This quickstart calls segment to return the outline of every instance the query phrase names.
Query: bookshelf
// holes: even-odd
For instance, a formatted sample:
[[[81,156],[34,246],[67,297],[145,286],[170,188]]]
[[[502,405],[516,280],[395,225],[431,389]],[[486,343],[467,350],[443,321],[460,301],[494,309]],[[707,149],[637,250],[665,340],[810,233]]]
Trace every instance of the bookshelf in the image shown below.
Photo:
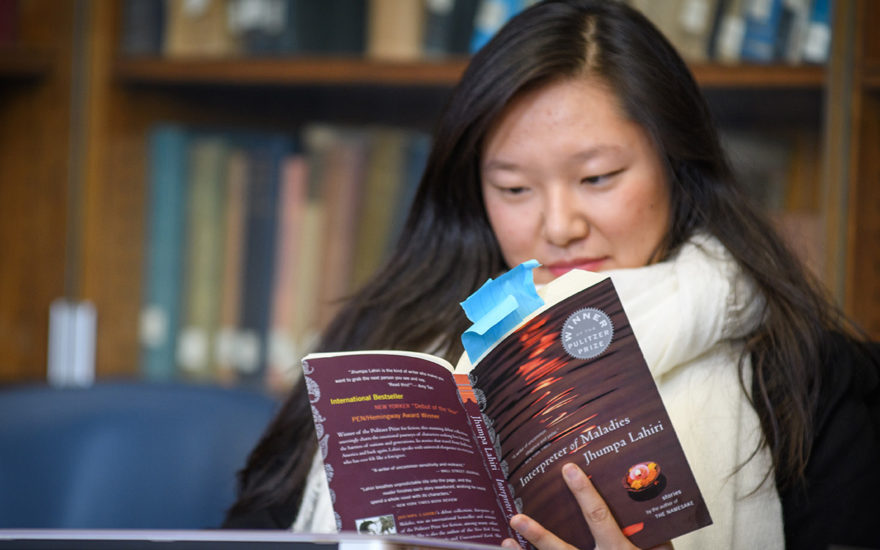
[[[167,59],[151,57],[126,58],[119,55],[120,2],[22,0],[20,44],[0,51],[0,234],[4,259],[0,267],[0,383],[45,378],[49,303],[60,296],[94,302],[98,312],[97,370],[101,377],[136,375],[145,232],[146,137],[154,122],[166,120],[233,127],[288,129],[313,120],[357,124],[390,123],[429,131],[467,60],[460,58],[423,61],[385,62],[345,56],[256,59]],[[847,310],[876,337],[880,338],[880,259],[880,159],[871,153],[880,146],[880,43],[869,22],[880,22],[880,7],[871,1],[838,2],[838,23],[848,17],[857,33],[836,30],[830,67],[803,65],[719,65],[699,62],[692,67],[722,127],[778,132],[803,144],[804,156],[796,193],[784,199],[791,209],[823,220],[818,272]],[[71,44],[88,60],[88,73],[76,80]],[[838,85],[839,71],[851,75],[849,86]]]

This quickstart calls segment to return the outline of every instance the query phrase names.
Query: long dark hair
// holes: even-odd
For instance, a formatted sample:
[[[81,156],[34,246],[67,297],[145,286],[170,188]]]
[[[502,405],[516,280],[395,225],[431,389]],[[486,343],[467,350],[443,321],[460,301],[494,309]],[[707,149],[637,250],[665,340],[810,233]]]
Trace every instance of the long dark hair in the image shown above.
[[[685,63],[661,33],[640,13],[619,2],[604,0],[548,0],[526,10],[512,20],[472,59],[435,130],[434,145],[405,227],[393,254],[376,276],[347,302],[323,334],[319,350],[388,349],[431,350],[454,361],[461,352],[459,337],[468,323],[457,304],[489,278],[507,268],[485,214],[479,179],[479,155],[487,131],[513,96],[556,79],[585,77],[607,84],[617,95],[624,113],[647,131],[665,164],[671,187],[672,220],[660,260],[669,257],[698,230],[706,231],[722,242],[746,273],[753,278],[766,299],[765,322],[745,340],[744,358],[750,356],[753,372],[751,387],[744,387],[757,412],[772,456],[777,485],[784,488],[802,479],[811,443],[811,413],[817,394],[820,350],[825,332],[843,325],[831,304],[738,185],[726,160],[707,104]],[[304,384],[299,383],[251,455],[239,478],[241,495],[229,514],[281,506],[295,515],[316,444]],[[741,362],[742,381],[748,378]]]

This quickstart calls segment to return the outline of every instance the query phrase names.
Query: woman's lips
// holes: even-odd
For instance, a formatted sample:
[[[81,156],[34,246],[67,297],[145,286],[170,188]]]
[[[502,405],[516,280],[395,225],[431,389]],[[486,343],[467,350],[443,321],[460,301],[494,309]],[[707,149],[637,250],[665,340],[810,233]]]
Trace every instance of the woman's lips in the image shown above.
[[[599,258],[595,259],[586,259],[570,262],[550,264],[545,266],[554,277],[558,277],[574,269],[578,269],[588,271],[599,271],[606,258]]]

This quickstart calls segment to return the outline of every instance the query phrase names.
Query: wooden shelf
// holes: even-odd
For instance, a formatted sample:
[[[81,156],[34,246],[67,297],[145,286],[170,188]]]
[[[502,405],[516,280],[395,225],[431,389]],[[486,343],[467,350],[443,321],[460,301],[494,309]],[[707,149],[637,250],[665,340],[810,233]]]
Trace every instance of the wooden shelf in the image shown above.
[[[780,89],[784,88],[821,89],[825,84],[826,72],[824,66],[812,65],[785,65],[773,64],[767,65],[747,64],[731,65],[709,64],[694,64],[692,70],[696,79],[705,88],[760,89]]]
[[[451,86],[459,79],[466,65],[464,60],[412,62],[384,62],[345,58],[316,58],[289,59],[209,59],[175,60],[152,58],[120,59],[115,63],[114,74],[124,82],[142,84],[263,86],[338,85],[410,86]]]
[[[51,68],[51,55],[48,51],[39,49],[15,46],[0,46],[0,79],[32,79],[41,77],[47,74]]]
[[[210,59],[170,60],[162,58],[133,58],[116,60],[114,70],[116,77],[127,83],[137,84],[257,86],[346,85],[398,86],[433,86],[450,87],[456,83],[465,69],[467,61],[463,59],[416,62],[385,62],[346,58],[316,58],[287,59]],[[825,69],[819,66],[757,65],[728,65],[699,64],[692,66],[695,76],[701,85],[708,88],[752,88],[757,89],[780,88],[802,88],[819,89],[824,85]]]

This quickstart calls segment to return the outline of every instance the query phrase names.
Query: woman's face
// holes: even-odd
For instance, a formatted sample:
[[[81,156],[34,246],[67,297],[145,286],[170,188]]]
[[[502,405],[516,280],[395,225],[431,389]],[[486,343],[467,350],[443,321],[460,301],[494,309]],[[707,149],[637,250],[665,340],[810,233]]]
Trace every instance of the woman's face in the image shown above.
[[[481,162],[482,190],[489,220],[507,264],[512,267],[530,259],[536,259],[543,265],[534,271],[535,283],[545,283],[574,268],[593,271],[642,266],[650,262],[659,248],[670,224],[670,199],[669,186],[657,152],[644,129],[624,117],[613,94],[604,87],[585,79],[571,79],[554,82],[521,95],[506,108],[486,137]]]

